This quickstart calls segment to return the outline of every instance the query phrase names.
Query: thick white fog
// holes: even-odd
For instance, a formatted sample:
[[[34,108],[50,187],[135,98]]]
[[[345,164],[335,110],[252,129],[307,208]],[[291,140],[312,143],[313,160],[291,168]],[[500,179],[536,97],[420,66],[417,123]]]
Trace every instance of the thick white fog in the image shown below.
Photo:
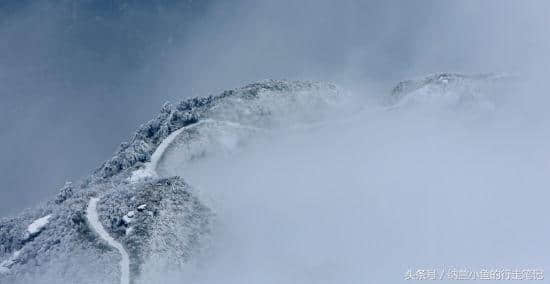
[[[184,163],[177,153],[165,160],[163,175],[181,175],[211,201],[218,215],[219,228],[214,235],[211,253],[200,260],[200,266],[169,276],[152,276],[153,282],[184,283],[412,283],[404,278],[409,269],[469,269],[476,272],[482,269],[545,269],[550,263],[550,257],[545,253],[550,232],[547,219],[550,149],[546,115],[525,115],[517,97],[518,93],[502,94],[498,110],[443,109],[438,105],[389,110],[367,104],[358,115],[331,116],[331,121],[310,128],[274,131],[230,152],[194,162]]]
[[[409,269],[472,269],[550,269],[548,205],[550,198],[550,130],[548,73],[550,42],[548,35],[550,4],[545,1],[354,1],[303,1],[240,1],[190,1],[188,7],[175,1],[153,1],[151,6],[135,1],[19,1],[0,2],[0,145],[3,151],[0,167],[0,218],[53,197],[67,179],[79,179],[110,157],[119,143],[127,139],[138,125],[152,118],[166,100],[177,102],[191,97],[212,94],[263,79],[321,80],[335,82],[352,94],[349,111],[328,112],[323,123],[269,129],[226,152],[191,161],[176,150],[159,165],[161,176],[182,176],[216,212],[216,225],[209,248],[184,271],[155,271],[155,267],[144,268],[141,283],[249,283],[415,283],[404,278]],[[382,103],[397,82],[439,72],[510,74],[511,85],[498,91],[489,104],[456,108],[430,101],[390,109]]]
[[[120,142],[126,140],[137,126],[151,118],[166,100],[174,102],[193,96],[213,94],[261,79],[302,79],[335,81],[349,88],[371,88],[376,85],[386,92],[397,81],[436,72],[501,72],[546,74],[550,62],[546,51],[550,48],[547,34],[549,7],[547,1],[480,1],[474,0],[452,1],[423,0],[417,1],[381,0],[229,1],[31,1],[7,0],[0,3],[0,89],[1,147],[6,150],[0,172],[3,183],[0,215],[13,214],[53,195],[68,180],[78,179],[110,157]]]

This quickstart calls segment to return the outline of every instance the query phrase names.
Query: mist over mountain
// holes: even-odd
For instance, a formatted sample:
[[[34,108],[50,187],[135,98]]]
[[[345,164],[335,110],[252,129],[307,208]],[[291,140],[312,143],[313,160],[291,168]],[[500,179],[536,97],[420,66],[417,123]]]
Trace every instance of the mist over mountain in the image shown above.
[[[0,283],[402,283],[412,283],[406,272],[434,268],[445,278],[450,269],[521,269],[534,273],[525,281],[534,283],[550,262],[543,252],[550,232],[545,224],[548,177],[548,75],[550,41],[546,35],[550,5],[544,1],[354,1],[289,1],[176,1],[166,0],[144,1],[8,1],[0,2],[0,129],[3,157],[0,170]]]
[[[75,183],[68,183],[49,201],[13,217],[0,219],[0,283],[179,283],[183,281],[195,283],[239,283],[244,280],[265,283],[328,283],[376,281],[404,282],[403,273],[412,267],[430,263],[439,269],[450,263],[483,267],[516,267],[545,265],[547,260],[537,254],[549,234],[548,228],[533,226],[510,235],[502,225],[511,220],[533,225],[544,221],[545,175],[548,154],[546,120],[516,112],[517,99],[513,96],[523,88],[514,77],[502,75],[466,75],[444,73],[398,83],[383,102],[372,103],[330,83],[299,81],[263,81],[223,92],[217,96],[193,98],[174,105],[165,104],[157,116],[146,123],[105,162],[88,177]],[[501,255],[503,249],[508,249],[511,255]]]
[[[12,214],[33,204],[35,199],[45,199],[63,185],[67,179],[74,180],[86,175],[90,169],[109,156],[135,126],[147,119],[166,101],[178,101],[185,97],[210,94],[258,80],[286,78],[333,81],[354,89],[387,91],[395,82],[408,78],[444,71],[469,73],[492,72],[541,73],[548,64],[546,53],[548,42],[544,36],[548,6],[543,0],[519,4],[515,1],[464,1],[449,3],[438,1],[324,1],[2,1],[0,23],[0,104],[2,147],[7,149],[1,171],[5,186],[0,213]],[[377,97],[380,92],[362,92],[365,97]],[[32,173],[33,178],[26,178],[27,173]]]

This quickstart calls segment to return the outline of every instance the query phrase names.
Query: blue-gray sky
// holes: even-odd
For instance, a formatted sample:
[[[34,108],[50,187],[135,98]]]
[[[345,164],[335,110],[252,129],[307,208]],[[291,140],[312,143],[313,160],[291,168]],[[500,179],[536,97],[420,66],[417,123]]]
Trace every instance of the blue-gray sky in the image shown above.
[[[0,3],[0,141],[3,157],[0,166],[0,215],[11,214],[52,196],[65,182],[85,176],[113,153],[119,143],[127,139],[138,125],[151,118],[166,100],[175,101],[192,96],[214,93],[259,79],[276,78],[331,80],[353,89],[376,85],[386,89],[392,82],[413,76],[442,71],[477,72],[545,72],[549,47],[547,36],[549,5],[543,1],[355,1],[351,0],[261,1],[9,1]]]

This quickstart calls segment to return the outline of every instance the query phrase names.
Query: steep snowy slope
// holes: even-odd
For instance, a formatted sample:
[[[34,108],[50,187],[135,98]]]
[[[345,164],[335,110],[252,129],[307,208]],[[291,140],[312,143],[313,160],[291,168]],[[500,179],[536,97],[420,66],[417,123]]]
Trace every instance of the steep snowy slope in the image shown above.
[[[140,127],[129,142],[122,144],[116,154],[85,180],[73,184],[68,183],[54,199],[34,209],[30,209],[15,217],[0,220],[0,283],[15,283],[31,281],[37,283],[121,283],[138,278],[145,267],[159,269],[174,269],[184,265],[205,246],[213,223],[213,212],[198,196],[196,192],[179,177],[159,178],[156,174],[156,162],[172,149],[171,140],[176,139],[178,144],[191,148],[188,159],[197,159],[214,151],[231,149],[263,128],[283,127],[289,124],[309,123],[325,119],[328,110],[340,107],[343,97],[335,86],[323,83],[276,81],[265,81],[234,90],[227,91],[218,96],[190,99],[173,106],[167,103],[158,116]]]
[[[124,283],[138,280],[152,271],[168,271],[184,267],[192,262],[208,247],[211,234],[215,226],[215,212],[201,194],[184,181],[185,173],[180,171],[192,162],[239,151],[256,138],[266,138],[275,130],[299,131],[305,127],[348,117],[361,109],[332,84],[312,82],[270,80],[224,92],[220,95],[186,100],[176,105],[165,104],[156,118],[140,126],[129,142],[122,143],[115,155],[82,181],[66,184],[54,199],[17,216],[0,220],[0,283],[17,283],[30,281],[37,283]],[[406,81],[397,85],[389,96],[390,106],[379,107],[383,112],[409,106],[427,105],[445,108],[477,108],[485,110],[495,108],[494,86],[504,78],[490,75],[469,76],[452,74],[439,74],[415,81]]]

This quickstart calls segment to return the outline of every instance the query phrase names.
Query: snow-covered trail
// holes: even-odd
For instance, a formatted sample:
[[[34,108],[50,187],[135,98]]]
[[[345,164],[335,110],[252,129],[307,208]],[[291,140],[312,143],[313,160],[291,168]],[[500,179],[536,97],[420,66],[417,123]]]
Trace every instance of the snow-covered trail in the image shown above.
[[[112,237],[109,234],[104,228],[100,222],[98,217],[97,208],[97,203],[99,200],[99,198],[91,198],[88,205],[86,215],[92,229],[104,240],[112,247],[118,250],[122,258],[120,264],[121,273],[120,282],[122,284],[130,284],[130,277],[129,266],[130,264],[129,255],[121,243],[118,242]]]
[[[248,129],[258,131],[266,131],[265,129],[257,127],[246,125],[241,124],[236,122],[221,120],[208,119],[204,119],[197,122],[180,128],[176,130],[166,137],[159,145],[153,153],[150,159],[150,162],[146,163],[144,167],[133,172],[130,178],[130,182],[135,182],[143,178],[148,177],[157,177],[160,175],[157,171],[159,163],[163,160],[166,151],[181,133],[186,130],[199,127],[205,124],[216,123],[224,124],[231,127],[237,128]]]

